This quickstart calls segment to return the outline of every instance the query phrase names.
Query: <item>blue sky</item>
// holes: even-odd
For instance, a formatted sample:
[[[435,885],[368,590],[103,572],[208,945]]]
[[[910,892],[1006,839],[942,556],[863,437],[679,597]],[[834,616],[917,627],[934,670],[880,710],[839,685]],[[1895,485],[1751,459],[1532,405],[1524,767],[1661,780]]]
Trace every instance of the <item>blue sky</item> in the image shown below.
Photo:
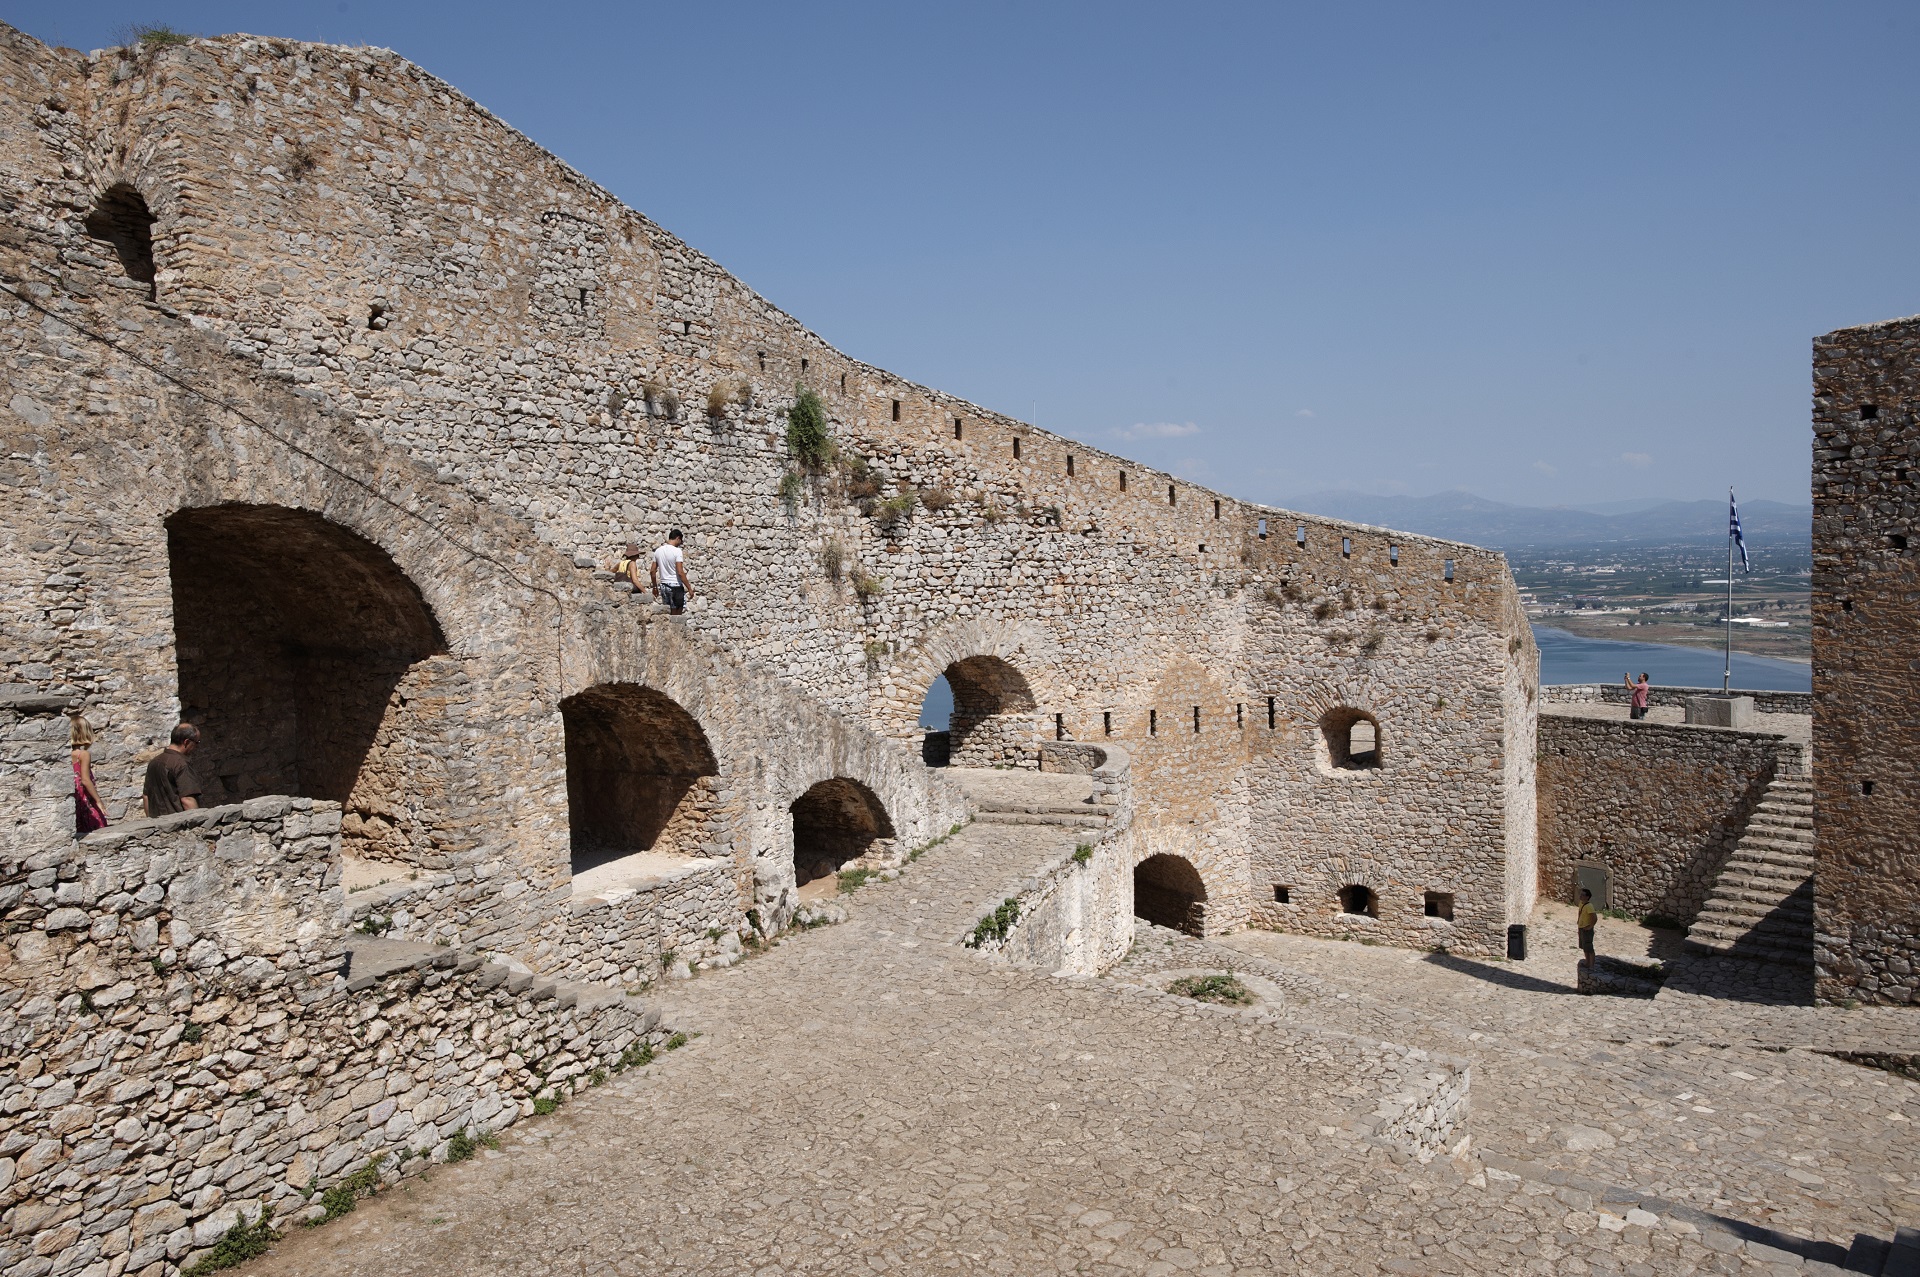
[[[45,40],[91,50],[133,22],[390,46],[463,89],[856,357],[1251,499],[1276,500],[1328,487],[1422,494],[1454,487],[1529,504],[1715,495],[1732,482],[1744,497],[1807,498],[1809,339],[1832,328],[1920,312],[1918,6],[1872,3],[1169,5],[684,4],[136,3],[27,0],[0,15]]]

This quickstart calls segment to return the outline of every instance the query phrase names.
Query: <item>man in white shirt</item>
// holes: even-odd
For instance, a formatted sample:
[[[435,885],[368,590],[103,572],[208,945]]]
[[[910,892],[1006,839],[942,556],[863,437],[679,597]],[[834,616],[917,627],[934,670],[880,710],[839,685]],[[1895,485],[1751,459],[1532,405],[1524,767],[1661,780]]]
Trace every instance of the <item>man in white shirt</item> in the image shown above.
[[[670,608],[670,616],[684,613],[686,602],[693,596],[682,547],[683,533],[677,528],[670,531],[667,542],[654,551],[650,572],[653,593]]]

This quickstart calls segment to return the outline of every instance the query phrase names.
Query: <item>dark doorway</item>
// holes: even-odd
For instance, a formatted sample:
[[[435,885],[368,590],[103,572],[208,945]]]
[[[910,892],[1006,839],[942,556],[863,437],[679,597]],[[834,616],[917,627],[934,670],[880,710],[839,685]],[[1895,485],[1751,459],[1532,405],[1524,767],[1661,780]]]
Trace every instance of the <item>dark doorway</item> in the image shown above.
[[[90,237],[112,247],[127,278],[146,285],[151,299],[156,273],[152,247],[151,228],[155,220],[144,199],[133,186],[122,183],[109,188],[99,199],[85,219],[84,226]]]
[[[700,725],[676,702],[658,691],[634,683],[598,684],[561,702],[565,739],[572,864],[576,874],[632,853],[657,850],[691,854],[704,840],[706,808],[710,807],[711,790],[705,779],[717,773],[717,761]]]
[[[440,628],[418,590],[380,546],[314,513],[273,506],[223,505],[179,511],[166,521],[182,714],[204,732],[193,766],[209,790],[205,801],[231,802],[272,793],[348,803],[384,724],[405,715],[401,683],[415,664],[446,649]]]
[[[894,830],[883,806],[867,786],[846,778],[835,778],[815,784],[791,805],[796,883],[801,886],[837,874],[843,865],[870,851],[877,840],[894,838]]]
[[[1195,936],[1204,935],[1206,890],[1197,870],[1184,857],[1161,853],[1146,859],[1134,870],[1134,915],[1149,922]]]

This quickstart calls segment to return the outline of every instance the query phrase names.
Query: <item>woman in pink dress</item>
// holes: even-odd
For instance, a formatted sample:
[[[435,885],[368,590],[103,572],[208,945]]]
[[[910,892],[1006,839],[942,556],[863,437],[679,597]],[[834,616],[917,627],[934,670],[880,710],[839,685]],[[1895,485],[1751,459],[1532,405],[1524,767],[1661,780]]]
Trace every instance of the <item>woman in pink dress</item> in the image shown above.
[[[108,825],[92,771],[90,753],[93,737],[90,727],[82,716],[75,714],[70,719],[70,744],[74,783],[76,837],[84,838],[88,834]]]

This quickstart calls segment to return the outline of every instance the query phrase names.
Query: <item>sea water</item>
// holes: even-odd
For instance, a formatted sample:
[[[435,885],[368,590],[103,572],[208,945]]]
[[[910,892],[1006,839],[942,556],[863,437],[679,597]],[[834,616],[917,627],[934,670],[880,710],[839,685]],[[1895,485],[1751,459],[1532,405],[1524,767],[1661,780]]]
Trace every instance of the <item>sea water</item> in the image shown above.
[[[1645,642],[1592,639],[1537,624],[1532,628],[1540,653],[1540,680],[1542,684],[1615,683],[1626,673],[1648,673],[1654,685],[1720,688],[1725,665],[1722,651]],[[1732,689],[1805,692],[1811,689],[1811,668],[1809,664],[1740,653],[1736,633],[1732,665]]]

